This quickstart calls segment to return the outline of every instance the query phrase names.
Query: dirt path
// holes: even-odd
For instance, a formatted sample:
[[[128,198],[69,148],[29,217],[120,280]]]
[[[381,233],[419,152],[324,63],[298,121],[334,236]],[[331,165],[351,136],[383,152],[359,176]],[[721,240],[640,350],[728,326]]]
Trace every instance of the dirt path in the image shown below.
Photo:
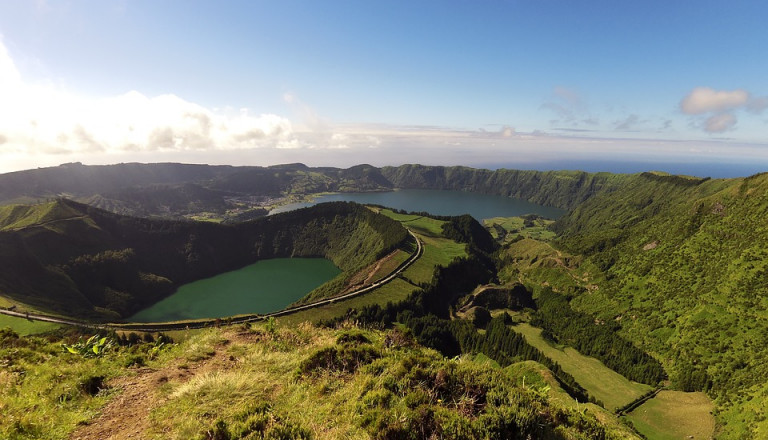
[[[396,251],[389,254],[383,258],[377,261],[375,267],[371,270],[366,278],[361,285],[368,285],[372,283],[374,278],[379,270],[381,269],[382,264],[392,259],[396,253]]]
[[[167,377],[165,369],[158,370],[142,369],[136,376],[119,378],[109,385],[121,394],[113,399],[102,411],[101,415],[90,423],[78,429],[70,436],[70,440],[125,439],[139,439],[143,438],[142,434],[149,428],[149,415],[153,402],[156,402],[155,389]]]
[[[142,368],[138,370],[136,375],[117,378],[107,384],[118,394],[103,408],[100,414],[87,425],[80,427],[70,435],[69,440],[136,440],[148,438],[146,434],[151,427],[149,417],[152,410],[162,404],[163,400],[157,391],[160,386],[167,382],[184,383],[198,375],[216,369],[226,369],[231,361],[225,353],[224,347],[234,340],[247,339],[247,335],[232,332],[227,334],[228,340],[215,347],[215,355],[191,364],[182,358],[160,369]],[[188,364],[186,368],[178,368],[181,363]]]

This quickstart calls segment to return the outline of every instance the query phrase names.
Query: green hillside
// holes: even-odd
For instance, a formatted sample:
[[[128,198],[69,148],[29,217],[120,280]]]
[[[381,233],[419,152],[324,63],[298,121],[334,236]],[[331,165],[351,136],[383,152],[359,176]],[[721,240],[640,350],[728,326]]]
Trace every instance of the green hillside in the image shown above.
[[[54,223],[80,219],[83,217],[83,213],[69,205],[58,203],[47,203],[36,205],[14,205],[0,206],[0,231],[12,231],[32,226],[55,227]]]
[[[409,236],[400,223],[355,204],[332,203],[234,225],[222,225],[201,222],[153,220],[121,216],[63,199],[39,205],[3,207],[0,213],[0,295],[43,310],[75,316],[115,319],[129,315],[169,294],[179,285],[245,266],[261,259],[281,257],[327,257],[344,271],[336,283],[341,284],[359,270],[398,247]]]
[[[418,345],[408,333],[398,330],[323,329],[304,324],[287,329],[279,325],[206,330],[188,335],[176,344],[165,338],[140,339],[108,335],[104,340],[59,336],[19,338],[9,331],[0,331],[0,357],[6,364],[0,372],[0,437],[9,439],[126,438],[159,439],[415,439],[440,438],[463,439],[627,439],[636,438],[601,409],[573,403],[551,381],[550,372],[536,363],[516,364],[504,369],[470,355],[451,360]],[[83,349],[99,345],[99,355]]]
[[[591,288],[582,288],[571,302],[571,306],[607,322],[619,322],[622,334],[654,353],[670,374],[673,386],[684,391],[705,391],[716,399],[720,438],[757,438],[768,433],[764,406],[753,402],[767,402],[768,352],[768,226],[768,174],[741,179],[709,180],[645,173],[633,177],[615,191],[588,200],[555,224],[562,249],[587,257],[581,267],[589,271]]]
[[[37,205],[7,205],[0,208],[0,294],[8,299],[59,313],[115,319],[167,295],[180,284],[242,266],[259,259],[286,256],[323,256],[335,262],[348,278],[408,239],[402,221],[421,235],[426,246],[421,265],[415,265],[380,293],[393,301],[358,300],[350,311],[341,303],[316,314],[328,323],[391,328],[409,327],[417,341],[449,357],[482,354],[488,362],[507,367],[525,359],[546,365],[557,384],[575,398],[618,407],[651,388],[663,385],[669,389],[624,417],[651,438],[675,436],[706,421],[704,432],[711,432],[710,406],[714,401],[715,435],[720,439],[768,437],[765,403],[768,396],[768,252],[768,173],[740,179],[709,179],[653,172],[628,175],[497,170],[411,165],[379,168],[363,165],[345,170],[293,164],[273,167],[180,168],[167,179],[124,191],[111,183],[110,201],[142,197],[156,211],[172,205],[177,212],[216,208],[219,198],[232,195],[299,196],[320,191],[405,188],[450,189],[504,195],[571,210],[554,223],[536,218],[492,219],[485,230],[470,217],[436,219],[382,210],[389,218],[359,205],[336,203],[235,224],[161,220],[122,216],[64,199]],[[502,293],[520,288],[528,295],[523,305],[510,302],[499,309],[480,303],[459,312],[478,284]],[[51,194],[83,181],[62,178],[72,169],[56,170],[56,180],[41,171],[33,174],[36,189]],[[611,368],[613,384],[637,382],[622,393],[589,373]],[[160,179],[137,163],[118,170]],[[92,181],[108,178],[106,173],[85,166]],[[679,429],[664,432],[664,424],[675,423]],[[696,411],[686,407],[688,401],[696,401]],[[143,202],[137,202],[129,211],[139,210]]]
[[[527,200],[534,203],[566,209],[571,209],[587,199],[604,192],[609,192],[622,185],[629,177],[625,175],[606,173],[590,173],[579,171],[551,171],[515,170],[500,169],[496,171],[455,166],[450,167],[414,165],[404,165],[397,167],[383,167],[381,172],[396,188],[449,189],[499,195]]]
[[[623,184],[628,176],[605,173],[589,173],[578,171],[489,170],[455,166],[451,167],[412,165],[377,168],[370,165],[359,165],[346,169],[328,167],[312,168],[299,163],[262,167],[245,166],[239,167],[177,164],[124,164],[100,166],[88,166],[76,163],[0,175],[0,205],[32,200],[41,201],[63,196],[121,214],[173,218],[185,216],[220,219],[235,218],[244,213],[268,208],[276,202],[301,199],[310,194],[334,192],[386,191],[398,188],[446,189],[509,196],[545,205],[569,209],[598,194],[612,190]]]

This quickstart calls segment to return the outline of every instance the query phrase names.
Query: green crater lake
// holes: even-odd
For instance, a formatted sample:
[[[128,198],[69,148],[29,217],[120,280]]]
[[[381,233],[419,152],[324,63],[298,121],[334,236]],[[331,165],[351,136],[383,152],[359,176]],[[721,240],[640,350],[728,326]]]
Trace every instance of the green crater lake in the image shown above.
[[[314,289],[338,275],[342,272],[331,261],[320,258],[281,258],[261,261],[243,268],[181,286],[175,293],[150,307],[141,311],[128,319],[134,322],[160,322],[192,319],[225,317],[240,314],[267,313],[281,310],[301,298]]]

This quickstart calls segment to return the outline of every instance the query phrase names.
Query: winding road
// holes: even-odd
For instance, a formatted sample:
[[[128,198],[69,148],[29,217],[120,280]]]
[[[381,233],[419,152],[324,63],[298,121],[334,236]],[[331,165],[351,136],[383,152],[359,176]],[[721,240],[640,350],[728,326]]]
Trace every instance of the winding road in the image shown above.
[[[37,313],[23,312],[6,309],[0,309],[1,314],[32,320],[42,321],[91,329],[104,330],[113,330],[147,332],[156,332],[189,329],[197,329],[219,325],[228,325],[255,322],[265,320],[271,317],[278,317],[334,303],[365,294],[392,281],[422,256],[423,252],[423,245],[421,241],[411,230],[406,228],[417,244],[417,249],[411,256],[388,275],[380,280],[352,292],[302,305],[287,308],[273,313],[245,315],[232,317],[200,320],[178,321],[170,323],[129,323],[125,324],[113,323],[92,323]]]

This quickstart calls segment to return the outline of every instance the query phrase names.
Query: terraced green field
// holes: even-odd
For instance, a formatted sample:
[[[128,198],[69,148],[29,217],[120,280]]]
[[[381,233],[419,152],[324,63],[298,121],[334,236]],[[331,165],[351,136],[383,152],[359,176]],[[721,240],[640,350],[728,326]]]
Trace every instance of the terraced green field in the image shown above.
[[[499,239],[500,236],[496,226],[500,227],[505,231],[506,235],[505,242],[509,241],[520,235],[526,238],[530,238],[545,241],[552,240],[556,234],[547,227],[555,221],[546,219],[536,219],[528,222],[522,217],[495,217],[488,219],[484,219],[483,223],[489,230],[494,239]]]
[[[416,215],[407,215],[396,213],[387,209],[376,210],[381,213],[401,222],[415,233],[423,243],[424,249],[423,256],[403,272],[402,279],[398,278],[387,284],[371,292],[361,296],[278,318],[282,325],[292,325],[306,321],[315,322],[341,316],[350,308],[359,309],[365,306],[375,304],[384,305],[388,302],[397,302],[402,300],[418,288],[418,283],[428,283],[433,277],[435,268],[439,266],[446,266],[455,258],[466,256],[465,245],[443,237],[441,227],[444,221]]]
[[[590,395],[601,401],[605,404],[606,409],[612,410],[629,403],[653,388],[651,386],[630,381],[607,367],[597,359],[583,355],[571,347],[558,347],[547,341],[541,335],[541,330],[526,323],[521,323],[510,328],[525,336],[528,342],[554,361],[561,365],[562,369],[573,376],[576,381],[588,391]]]
[[[416,215],[409,215],[399,214],[383,208],[380,212],[400,222],[415,233],[424,243],[424,253],[420,259],[403,273],[404,278],[416,284],[430,282],[434,273],[434,268],[440,266],[447,266],[453,259],[467,256],[464,244],[442,237],[442,226],[444,221]]]

